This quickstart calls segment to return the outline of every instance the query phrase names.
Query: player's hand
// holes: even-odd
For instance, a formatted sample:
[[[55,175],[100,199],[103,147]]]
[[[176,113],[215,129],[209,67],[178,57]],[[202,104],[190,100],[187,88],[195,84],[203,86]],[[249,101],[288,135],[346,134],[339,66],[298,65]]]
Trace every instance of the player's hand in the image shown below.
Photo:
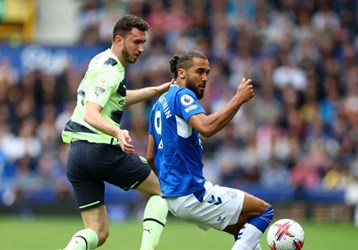
[[[243,78],[237,90],[236,95],[237,95],[239,99],[241,104],[242,104],[249,101],[250,100],[255,96],[251,78],[247,80],[244,78]]]
[[[134,145],[130,144],[131,140],[131,138],[128,130],[121,130],[120,128],[117,134],[117,138],[120,146],[123,151],[123,152],[131,154],[135,153]]]
[[[169,86],[175,82],[175,80],[173,79],[169,82],[167,82],[162,84],[157,87],[158,89],[159,95],[160,95],[166,92],[171,87]]]

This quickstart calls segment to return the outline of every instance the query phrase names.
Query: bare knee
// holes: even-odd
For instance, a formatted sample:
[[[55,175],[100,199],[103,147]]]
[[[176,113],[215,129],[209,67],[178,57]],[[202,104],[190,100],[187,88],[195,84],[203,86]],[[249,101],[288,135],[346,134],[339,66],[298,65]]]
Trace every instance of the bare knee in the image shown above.
[[[263,213],[268,209],[269,209],[271,205],[263,200],[249,194],[245,193],[245,196],[243,206],[238,220],[236,224],[230,225],[224,229],[224,231],[231,234],[235,237],[236,237],[239,232],[244,225],[248,221],[253,218],[260,216]]]
[[[239,219],[238,223],[241,225],[245,224],[247,220],[258,216],[261,214],[270,207],[270,204],[261,199],[249,194],[245,193],[244,203],[242,209]]]
[[[109,231],[107,230],[102,230],[98,232],[96,231],[98,238],[98,246],[99,246],[103,245],[106,241],[109,235]]]
[[[246,193],[245,195],[243,207],[242,212],[243,214],[247,213],[248,214],[252,214],[253,217],[257,216],[263,212],[270,207],[270,204],[263,200],[252,195]]]
[[[265,201],[262,200],[262,205],[260,209],[260,211],[261,213],[267,210],[271,205]]]
[[[136,189],[137,190],[146,194],[149,196],[157,195],[161,195],[162,193],[159,182],[157,177],[152,170],[149,176],[148,176],[146,180],[141,183]]]

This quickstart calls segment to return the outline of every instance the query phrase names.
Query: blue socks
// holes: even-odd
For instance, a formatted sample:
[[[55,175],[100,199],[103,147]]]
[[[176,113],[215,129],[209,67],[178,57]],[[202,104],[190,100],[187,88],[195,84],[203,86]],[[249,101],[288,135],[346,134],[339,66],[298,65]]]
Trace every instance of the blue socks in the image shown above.
[[[274,214],[274,210],[272,206],[270,206],[270,207],[257,217],[251,219],[246,222],[253,225],[257,228],[263,233],[267,228],[271,222],[273,218]]]
[[[239,232],[237,236],[236,241],[232,249],[233,250],[250,250],[254,249],[256,250],[261,249],[259,244],[262,236],[264,232],[272,221],[274,213],[274,208],[271,206],[258,216],[247,221],[243,227]]]

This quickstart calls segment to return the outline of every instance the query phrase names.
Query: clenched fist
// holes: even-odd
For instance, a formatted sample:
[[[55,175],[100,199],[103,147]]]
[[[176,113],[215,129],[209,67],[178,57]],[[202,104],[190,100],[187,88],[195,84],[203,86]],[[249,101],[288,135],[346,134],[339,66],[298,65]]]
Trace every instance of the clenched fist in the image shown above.
[[[252,99],[254,96],[255,95],[251,79],[245,80],[247,79],[243,78],[237,90],[236,95],[239,99],[241,104],[245,103]]]

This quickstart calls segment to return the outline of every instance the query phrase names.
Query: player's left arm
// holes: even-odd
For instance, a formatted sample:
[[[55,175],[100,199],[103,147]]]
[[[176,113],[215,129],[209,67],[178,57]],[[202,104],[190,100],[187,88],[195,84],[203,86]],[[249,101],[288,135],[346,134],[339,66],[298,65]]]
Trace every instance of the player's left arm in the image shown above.
[[[155,144],[153,135],[149,134],[147,150],[147,160],[148,164],[156,175],[157,175],[156,169],[154,163],[154,150]]]
[[[231,121],[238,111],[242,105],[250,100],[254,97],[254,92],[252,84],[250,79],[246,80],[244,77],[237,91],[235,96],[222,108],[218,111],[207,116],[205,113],[200,113],[193,115],[188,119],[188,123],[194,128],[201,134],[206,137],[209,137],[215,134],[222,129]]]
[[[143,88],[135,90],[127,90],[126,93],[126,106],[127,106],[143,101],[147,100],[160,95],[167,91],[172,83],[175,81],[173,79],[172,81],[164,83],[158,86],[148,87]]]

